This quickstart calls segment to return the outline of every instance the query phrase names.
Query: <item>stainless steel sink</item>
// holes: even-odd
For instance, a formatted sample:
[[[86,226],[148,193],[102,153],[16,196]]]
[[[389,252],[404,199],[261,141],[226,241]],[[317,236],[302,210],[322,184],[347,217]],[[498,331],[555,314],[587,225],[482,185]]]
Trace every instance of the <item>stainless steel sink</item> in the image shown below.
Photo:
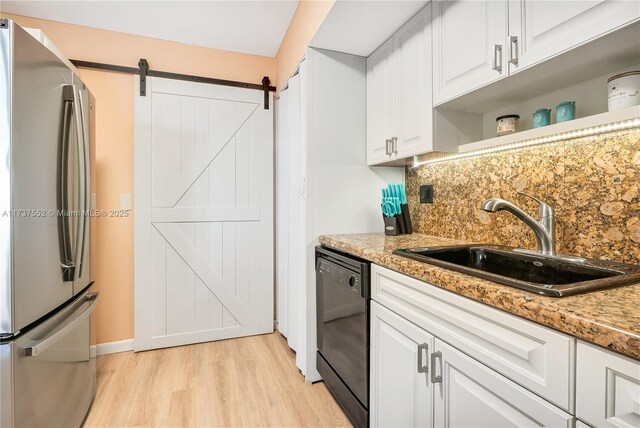
[[[406,249],[393,251],[398,255],[510,286],[547,296],[560,297],[636,283],[640,283],[640,266],[631,265],[599,260],[557,255],[545,255],[531,251],[496,245],[477,244],[471,245]]]

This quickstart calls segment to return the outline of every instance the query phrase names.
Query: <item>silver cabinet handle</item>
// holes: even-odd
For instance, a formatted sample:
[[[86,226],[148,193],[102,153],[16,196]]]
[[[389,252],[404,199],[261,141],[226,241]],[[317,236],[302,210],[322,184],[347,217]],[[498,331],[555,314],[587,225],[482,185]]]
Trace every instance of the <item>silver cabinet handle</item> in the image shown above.
[[[431,353],[431,365],[432,369],[431,374],[431,382],[434,383],[442,383],[442,375],[436,375],[436,360],[439,359],[441,364],[442,360],[442,353],[439,351]],[[442,367],[440,367],[440,372],[442,369]]]
[[[418,349],[418,373],[428,373],[428,365],[425,365],[423,361],[423,357],[424,355],[428,355],[428,345],[427,343],[423,343],[419,345],[418,346],[417,351]]]
[[[501,73],[502,71],[502,45],[498,44],[494,44],[493,70],[499,71],[497,72]]]
[[[396,137],[392,137],[392,152],[397,155],[398,151],[398,143],[397,145],[398,138]]]
[[[35,357],[43,353],[66,335],[73,330],[91,314],[95,308],[99,299],[99,292],[86,294],[86,302],[79,308],[59,327],[54,332],[54,333],[29,347],[25,347],[26,356],[31,357]]]
[[[392,140],[388,139],[384,141],[386,142],[385,143],[386,155],[390,156],[391,154],[391,141]]]
[[[510,36],[509,41],[510,39],[510,56],[509,63],[516,65],[518,64],[518,37],[516,36]]]

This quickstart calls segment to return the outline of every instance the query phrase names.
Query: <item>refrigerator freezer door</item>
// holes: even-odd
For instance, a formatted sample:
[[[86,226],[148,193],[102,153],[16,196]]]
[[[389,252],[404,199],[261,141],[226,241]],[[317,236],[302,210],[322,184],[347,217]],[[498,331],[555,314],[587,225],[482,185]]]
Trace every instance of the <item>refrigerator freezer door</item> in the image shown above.
[[[10,152],[9,165],[11,180],[1,184],[0,194],[10,194],[10,226],[12,250],[11,273],[8,280],[3,273],[0,279],[0,294],[2,298],[0,316],[1,333],[14,333],[42,317],[73,297],[73,282],[64,279],[65,265],[73,261],[64,259],[57,211],[60,207],[60,197],[65,185],[62,181],[64,160],[62,154],[64,144],[72,145],[74,121],[69,114],[68,102],[64,98],[65,88],[72,84],[72,72],[52,53],[20,27],[8,21],[8,28],[0,30],[0,36],[9,49],[2,49],[2,61],[9,70],[11,83],[8,92],[2,93],[2,103],[8,102],[4,97],[10,97]],[[73,208],[79,196],[68,186],[69,208]],[[69,173],[73,174],[78,163],[68,158]],[[6,258],[0,260],[0,272],[5,268]],[[71,219],[72,224],[78,219]]]
[[[0,378],[1,406],[0,428],[11,427],[80,427],[95,395],[96,385],[96,375],[95,356],[90,353],[90,315],[98,303],[98,293],[85,293],[40,325],[12,342],[0,345],[0,372],[11,375]]]

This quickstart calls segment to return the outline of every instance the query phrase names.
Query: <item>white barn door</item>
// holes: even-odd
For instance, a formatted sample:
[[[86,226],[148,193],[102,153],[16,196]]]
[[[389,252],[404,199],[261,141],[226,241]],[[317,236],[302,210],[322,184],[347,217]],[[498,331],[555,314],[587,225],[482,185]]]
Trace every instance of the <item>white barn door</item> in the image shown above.
[[[142,350],[272,332],[273,322],[273,112],[263,108],[263,95],[261,91],[157,78],[147,78],[146,97],[139,96],[139,78],[136,77],[135,116],[135,350]]]

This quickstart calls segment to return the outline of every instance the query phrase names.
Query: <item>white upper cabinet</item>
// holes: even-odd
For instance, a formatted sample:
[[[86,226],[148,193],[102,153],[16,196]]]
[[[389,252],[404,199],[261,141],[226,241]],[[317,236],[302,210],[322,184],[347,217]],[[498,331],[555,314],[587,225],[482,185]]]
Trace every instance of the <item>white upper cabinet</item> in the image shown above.
[[[638,52],[636,40],[640,25],[640,0],[432,0],[367,59],[367,165],[404,165],[403,159],[432,152],[456,152],[459,145],[482,139],[484,132],[477,117],[502,106],[524,101],[540,94],[545,88],[550,92],[636,65]],[[532,73],[523,73],[512,79],[516,73],[530,68]],[[602,58],[596,68],[594,58]]]
[[[398,111],[397,100],[397,61],[394,47],[395,39],[391,38],[367,58],[367,164],[372,165],[392,161],[393,153],[391,139],[396,136]]]
[[[368,164],[373,165],[386,163],[434,150],[431,75],[432,71],[431,12],[431,4],[428,4],[402,27],[367,59],[367,78]]]
[[[434,0],[433,5],[433,101],[436,105],[506,76],[507,68],[505,49],[507,38],[507,1],[484,0],[472,1]]]
[[[432,385],[429,380],[429,356],[434,346],[434,337],[375,302],[371,303],[371,367],[370,404],[370,427],[432,427]]]
[[[403,158],[433,150],[433,134],[432,93],[431,84],[432,74],[431,3],[417,14],[394,35],[398,64],[398,130],[396,152],[397,158]]]
[[[576,399],[576,416],[594,426],[603,428],[610,427],[640,427],[640,361],[626,357],[588,343],[578,342],[577,350]]]
[[[640,19],[640,3],[636,0],[571,0],[551,1],[529,0],[433,0],[433,105],[438,105],[555,56],[629,24]]]
[[[508,56],[509,70],[511,74],[524,69],[628,24],[640,17],[640,3],[636,0],[543,1],[535,0],[509,0],[509,37]]]

